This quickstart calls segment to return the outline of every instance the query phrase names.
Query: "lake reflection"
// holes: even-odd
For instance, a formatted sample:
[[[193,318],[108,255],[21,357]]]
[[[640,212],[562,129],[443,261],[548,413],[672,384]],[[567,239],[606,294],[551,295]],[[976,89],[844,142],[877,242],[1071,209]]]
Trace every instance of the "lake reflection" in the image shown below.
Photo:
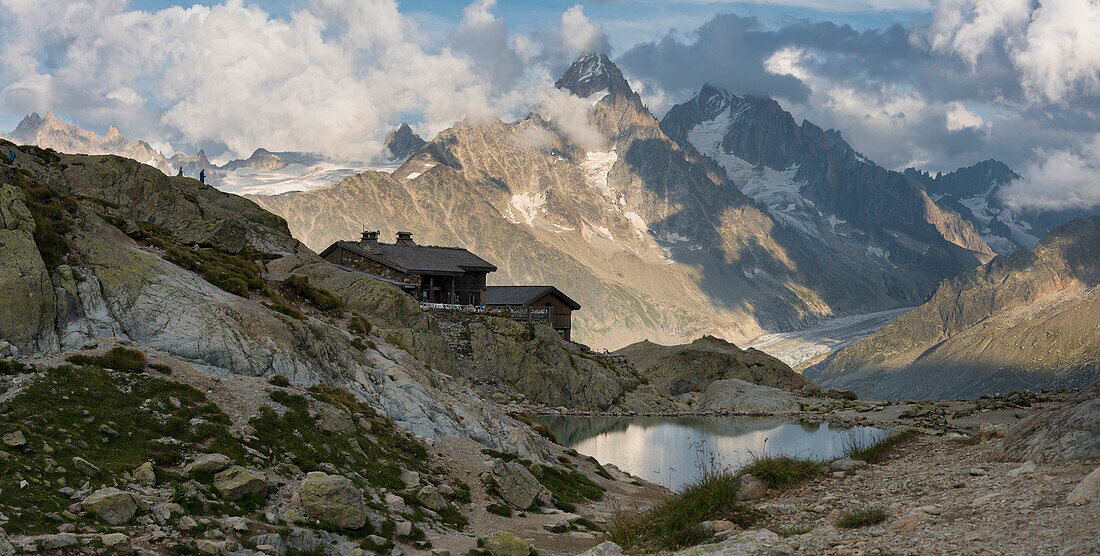
[[[613,463],[621,469],[649,481],[677,490],[697,478],[702,468],[709,468],[712,461],[722,468],[737,469],[756,455],[771,454],[785,454],[821,459],[829,459],[840,456],[850,438],[865,442],[885,436],[888,431],[869,427],[831,430],[828,424],[799,424],[776,418],[732,417],[601,417],[539,416],[534,419],[545,424],[555,433],[559,442],[603,463]]]

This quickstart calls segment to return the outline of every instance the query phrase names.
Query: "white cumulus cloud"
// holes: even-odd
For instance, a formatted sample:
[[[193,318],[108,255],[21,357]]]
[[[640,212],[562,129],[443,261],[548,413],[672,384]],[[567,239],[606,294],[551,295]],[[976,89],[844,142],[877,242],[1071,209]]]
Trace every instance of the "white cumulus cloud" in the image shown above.
[[[493,15],[495,0],[474,0],[448,43],[433,47],[421,36],[414,21],[401,13],[395,0],[311,0],[285,17],[274,17],[259,6],[239,0],[150,11],[132,10],[124,0],[0,0],[0,102],[8,113],[52,110],[86,127],[101,128],[117,123],[128,136],[176,146],[225,146],[226,155],[246,155],[256,148],[315,151],[338,156],[364,158],[379,153],[386,130],[411,114],[419,117],[418,131],[429,135],[462,119],[476,121],[505,113],[521,112],[539,99],[524,98],[518,91],[551,85],[544,55],[521,59],[512,44],[526,52],[562,53],[554,36],[569,36],[577,47],[605,42],[602,31],[586,19],[579,5],[564,12],[560,29],[530,36],[510,35],[505,22]]]
[[[1050,153],[1039,151],[1036,160],[1022,170],[1023,178],[1014,182],[1002,189],[1001,196],[1006,203],[1013,207],[1052,210],[1072,208],[1084,208],[1100,206],[1100,133],[1076,151],[1058,150]]]

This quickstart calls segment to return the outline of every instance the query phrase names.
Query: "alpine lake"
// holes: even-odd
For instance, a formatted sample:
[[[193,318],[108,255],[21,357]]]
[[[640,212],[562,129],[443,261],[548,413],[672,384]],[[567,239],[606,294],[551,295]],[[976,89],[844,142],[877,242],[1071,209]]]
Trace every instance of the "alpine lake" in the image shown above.
[[[866,444],[885,437],[889,431],[873,427],[833,428],[827,423],[799,423],[771,417],[719,416],[664,417],[554,416],[532,416],[535,421],[545,424],[555,435],[559,443],[598,460],[602,464],[613,464],[623,471],[676,491],[693,482],[706,471],[735,470],[757,458],[767,455],[788,455],[824,460],[840,457],[851,443]]]

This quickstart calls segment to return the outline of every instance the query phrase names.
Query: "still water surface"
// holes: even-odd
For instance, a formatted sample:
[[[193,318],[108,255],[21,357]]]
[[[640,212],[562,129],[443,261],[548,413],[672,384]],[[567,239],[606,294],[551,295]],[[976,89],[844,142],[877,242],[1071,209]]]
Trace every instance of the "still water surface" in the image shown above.
[[[622,470],[652,482],[677,490],[697,478],[701,470],[715,465],[721,468],[736,469],[757,455],[784,454],[823,459],[841,456],[848,441],[866,442],[884,437],[888,431],[869,427],[834,429],[827,424],[800,424],[773,418],[735,417],[599,417],[541,416],[534,419],[547,425],[554,433],[561,444],[593,457],[603,463],[613,463]]]

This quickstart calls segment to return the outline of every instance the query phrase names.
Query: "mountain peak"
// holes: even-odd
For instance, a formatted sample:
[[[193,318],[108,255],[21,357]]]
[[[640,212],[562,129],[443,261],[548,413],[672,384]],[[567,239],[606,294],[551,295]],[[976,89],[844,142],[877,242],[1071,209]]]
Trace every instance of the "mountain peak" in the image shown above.
[[[555,84],[556,88],[568,90],[575,95],[584,98],[603,91],[613,94],[620,94],[632,97],[637,96],[632,90],[620,70],[605,54],[587,53],[578,58]]]
[[[111,125],[101,140],[106,142],[119,141],[125,141],[121,134],[117,127]]]
[[[407,122],[402,122],[400,126],[387,134],[384,144],[392,160],[404,162],[427,143],[411,129]]]

